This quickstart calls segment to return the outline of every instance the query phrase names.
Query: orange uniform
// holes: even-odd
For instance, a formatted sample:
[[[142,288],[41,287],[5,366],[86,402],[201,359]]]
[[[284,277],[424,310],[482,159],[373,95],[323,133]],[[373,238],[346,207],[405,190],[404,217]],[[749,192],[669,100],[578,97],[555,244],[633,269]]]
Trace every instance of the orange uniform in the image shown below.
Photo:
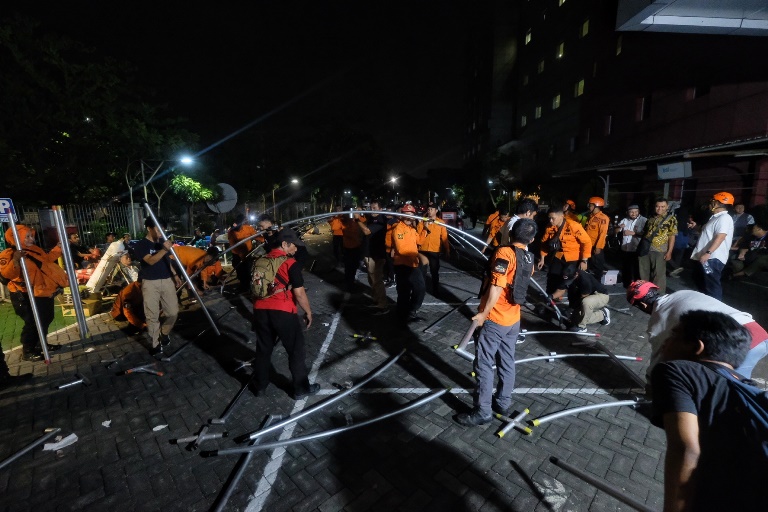
[[[420,223],[417,230],[420,236],[420,250],[428,252],[440,252],[442,247],[447,254],[450,251],[447,229],[439,224],[444,224],[441,219],[436,219],[433,223],[429,223],[424,222]]]
[[[342,220],[341,218],[343,239],[343,247],[346,249],[355,249],[361,247],[363,238],[363,234],[358,222],[360,221],[365,222],[363,217],[356,219],[351,219],[346,215]]]
[[[230,246],[234,245],[238,242],[251,236],[256,234],[255,228],[247,224],[242,224],[237,228],[230,228],[227,233],[227,236]],[[253,240],[249,240],[248,242],[230,251],[242,259],[246,258],[253,248]]]
[[[342,220],[341,216],[333,216],[328,222],[331,228],[333,236],[343,236],[343,227]]]
[[[596,213],[590,216],[585,229],[591,240],[593,248],[602,250],[605,246],[610,220],[608,216],[601,211],[597,211]]]
[[[564,218],[565,225],[560,235],[560,239],[562,244],[562,251],[555,254],[556,257],[564,256],[566,262],[584,260],[590,258],[592,250],[592,243],[590,238],[584,230],[580,223],[569,220]],[[542,237],[541,244],[541,257],[547,256],[546,242],[550,239],[556,236],[560,226],[549,226]]]
[[[220,261],[216,260],[215,262],[207,266],[201,271],[200,276],[204,283],[211,283],[222,279],[224,272]]]
[[[191,275],[203,266],[206,253],[206,251],[201,249],[190,246],[175,246],[174,250],[178,256],[179,261],[186,271],[188,275]]]
[[[496,216],[496,218],[490,223],[489,228],[488,237],[491,241],[490,240],[490,244],[493,248],[497,246],[501,243],[497,235],[501,229],[506,223],[508,221],[502,221],[500,216]]]
[[[133,282],[128,285],[119,292],[116,298],[110,313],[114,319],[119,319],[122,315],[132,325],[138,329],[143,330],[146,326],[146,321],[143,309],[143,296],[141,290],[141,284],[137,282]]]
[[[58,245],[48,252],[37,246],[33,245],[24,249],[27,253],[26,262],[35,297],[52,297],[60,287],[65,287],[69,285],[66,273],[56,262],[63,252]],[[21,267],[16,265],[13,260],[14,248],[8,248],[0,253],[0,274],[9,280],[8,286],[9,292],[26,292],[26,287],[23,278]],[[35,230],[23,225],[18,225],[17,230],[22,243],[27,233]],[[5,239],[11,246],[15,245],[12,232],[9,228],[5,235]]]
[[[420,240],[420,236],[415,228],[407,225],[401,219],[394,227],[391,232],[391,246],[394,253],[393,260],[394,265],[400,265],[409,266],[414,268],[419,266],[419,260],[418,245]]]
[[[507,288],[513,284],[516,268],[516,261],[515,252],[512,247],[504,246],[498,249],[494,255],[494,262],[492,266],[493,271],[490,278],[490,284],[500,287],[504,289],[494,306],[488,315],[487,319],[501,326],[511,326],[520,321],[520,305],[516,304],[510,300],[512,290]],[[525,249],[524,245],[515,243],[514,245],[520,248]],[[486,304],[481,304],[478,310],[482,311]]]

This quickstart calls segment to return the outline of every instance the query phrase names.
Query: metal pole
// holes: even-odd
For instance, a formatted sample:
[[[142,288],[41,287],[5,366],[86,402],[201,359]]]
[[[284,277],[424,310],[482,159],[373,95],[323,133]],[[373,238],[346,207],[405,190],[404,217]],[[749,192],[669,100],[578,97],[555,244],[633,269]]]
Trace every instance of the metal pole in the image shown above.
[[[446,318],[452,314],[467,303],[471,299],[476,297],[471,296],[466,299],[459,305],[456,306],[424,329],[423,332],[429,332],[429,330],[441,323]]]
[[[48,351],[47,342],[42,325],[34,294],[32,283],[26,264],[26,258],[22,256],[19,263],[21,267],[22,275],[26,285],[28,298],[32,309],[34,319],[44,357],[45,364],[50,364],[50,356]],[[17,251],[22,251],[23,247],[18,233],[17,226],[10,208],[6,209]]]
[[[539,356],[517,360],[516,359],[515,364],[519,364],[536,361],[545,360],[550,361],[550,360],[574,357],[608,358],[609,356],[605,354],[553,354],[545,356]],[[643,358],[639,356],[614,356],[620,359],[638,362],[642,362]]]
[[[198,292],[187,273],[185,268],[180,264],[180,260],[172,245],[170,251],[176,261],[179,262],[179,269],[190,289],[200,304],[202,309],[211,325],[212,328],[218,337],[220,336],[220,332]],[[168,239],[168,237],[148,203],[145,203],[145,208],[148,214],[152,219],[156,226],[159,230],[164,239]]]
[[[400,408],[385,414],[362,422],[301,437],[258,445],[257,446],[237,447],[228,449],[203,452],[202,455],[207,456],[227,455],[232,454],[260,451],[303,443],[332,436],[352,430],[373,424],[398,415],[425,404],[441,396],[449,391],[449,389],[443,389],[426,396],[416,401],[410,403]]]
[[[177,349],[174,353],[168,356],[161,359],[164,362],[170,362],[177,356],[204,334],[212,327],[210,326],[201,331],[194,339],[188,341],[183,345]],[[217,320],[220,320],[229,313],[236,309],[236,306],[231,306],[228,310],[219,316]]]
[[[405,353],[406,349],[402,349],[399,353],[358,383],[350,388],[334,395],[325,400],[321,401],[293,416],[291,416],[268,428],[259,430],[240,437],[236,441],[254,440],[263,435],[290,424],[341,399],[355,391],[380,374],[390,367]]]
[[[595,339],[594,340],[572,343],[572,346],[587,346],[595,348],[607,355],[610,358],[626,372],[634,382],[638,384],[641,388],[645,388],[646,382],[627,366],[622,362],[608,349],[601,343]]]
[[[590,404],[590,405],[567,409],[543,416],[532,420],[532,424],[535,426],[563,417],[591,410],[614,407],[625,406],[631,406],[646,405],[651,403],[652,401],[624,400],[621,401],[597,404]]]
[[[49,428],[45,430],[46,433],[42,436],[11,456],[0,462],[0,471],[8,465],[57,434],[62,429],[58,428]]]
[[[604,481],[586,473],[575,467],[551,455],[550,462],[564,470],[569,472],[593,486],[631,507],[642,512],[655,512],[653,509],[638,501],[630,497],[625,495],[617,488]]]
[[[64,250],[64,244],[67,243],[66,229],[64,223],[63,214],[60,206],[53,205],[52,208],[55,226],[60,241],[62,245],[62,256],[69,283],[72,300],[81,337],[88,337],[89,333],[79,292],[79,285],[77,279],[71,252],[68,250]]]

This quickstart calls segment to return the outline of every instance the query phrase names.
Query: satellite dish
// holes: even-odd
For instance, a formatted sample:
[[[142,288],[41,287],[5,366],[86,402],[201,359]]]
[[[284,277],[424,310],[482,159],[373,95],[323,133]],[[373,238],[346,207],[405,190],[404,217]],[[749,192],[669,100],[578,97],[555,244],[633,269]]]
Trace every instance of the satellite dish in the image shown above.
[[[231,185],[224,183],[218,183],[218,187],[220,188],[221,194],[217,202],[210,201],[206,203],[209,209],[216,213],[225,213],[234,209],[237,203],[237,192]]]

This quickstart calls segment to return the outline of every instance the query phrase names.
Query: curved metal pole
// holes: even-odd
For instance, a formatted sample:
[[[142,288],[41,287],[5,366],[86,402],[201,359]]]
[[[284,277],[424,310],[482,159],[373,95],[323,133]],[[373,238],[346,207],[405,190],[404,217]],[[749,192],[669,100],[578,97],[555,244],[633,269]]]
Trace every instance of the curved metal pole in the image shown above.
[[[553,354],[555,355],[544,356],[540,356],[516,360],[514,364],[520,364],[535,361],[557,359],[576,357],[586,357],[609,358],[609,356],[605,354]],[[639,356],[615,356],[616,358],[626,360],[638,362],[643,361],[643,358]]]
[[[45,430],[46,433],[14,454],[0,462],[0,471],[4,468],[33,449],[57,434],[62,429],[58,428],[50,428]]]
[[[448,312],[443,315],[438,319],[421,331],[423,332],[429,332],[429,330],[435,327],[460,308],[466,305],[468,301],[476,297],[473,295],[464,300],[462,303],[456,306]]]
[[[597,404],[590,404],[590,405],[567,409],[543,416],[532,420],[532,424],[535,426],[563,417],[591,410],[613,407],[626,406],[634,406],[650,404],[651,401],[644,400],[640,401],[634,400],[624,400],[621,401]]]
[[[87,326],[79,291],[79,285],[77,278],[71,253],[69,250],[62,250],[62,257],[70,286],[70,290],[79,330],[81,337],[89,337],[89,332]],[[62,249],[67,240],[65,225],[61,206],[53,206],[52,208],[55,226],[60,241],[62,245]]]
[[[487,256],[479,249],[473,245],[468,243],[467,245],[461,244],[463,248],[464,247],[468,246],[478,253],[479,255],[487,261],[488,260],[488,256]],[[455,235],[451,234],[451,238],[456,239],[458,238]],[[488,245],[484,243],[484,245],[486,245],[487,246]]]
[[[323,401],[319,402],[295,415],[286,418],[279,422],[262,429],[238,438],[238,442],[243,441],[254,440],[263,435],[283,427],[300,419],[341,399],[360,388],[368,382],[382,373],[390,367],[405,353],[406,349],[402,349],[400,353],[398,354],[351,388],[336,394]]]
[[[45,336],[35,298],[32,283],[26,263],[26,257],[22,256],[19,262],[21,267],[22,275],[26,285],[27,293],[30,303],[36,328],[38,332],[39,339],[44,357],[45,364],[50,364],[50,357],[47,345],[47,341]],[[16,247],[20,251],[24,249],[19,236],[16,223],[13,217],[13,213],[9,207],[6,211]]]
[[[198,292],[197,290],[183,266],[179,264],[181,273],[184,277],[187,284],[201,306],[203,311],[217,336],[220,336],[220,332]],[[152,219],[159,230],[164,239],[169,239],[163,228],[158,221],[149,204],[145,202],[145,208],[148,214]],[[180,260],[172,245],[171,246],[170,251],[176,261],[180,263]]]
[[[624,495],[619,489],[602,480],[599,479],[565,462],[558,459],[557,457],[551,456],[549,459],[551,463],[574,475],[600,490],[631,507],[642,512],[655,512],[654,509],[629,496]]]
[[[311,441],[332,436],[369,425],[392,417],[398,415],[425,404],[441,396],[449,391],[449,389],[444,389],[433,393],[393,411],[377,417],[358,423],[309,435],[286,440],[252,446],[231,448],[229,449],[210,451],[200,453],[204,456],[213,456],[245,453],[272,449]]]

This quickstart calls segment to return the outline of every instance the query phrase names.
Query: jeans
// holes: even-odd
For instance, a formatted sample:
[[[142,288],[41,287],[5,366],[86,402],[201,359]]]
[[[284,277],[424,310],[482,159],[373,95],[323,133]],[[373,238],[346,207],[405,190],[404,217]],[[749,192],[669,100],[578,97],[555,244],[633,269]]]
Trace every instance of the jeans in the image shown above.
[[[718,300],[722,300],[722,294],[721,277],[725,264],[719,260],[711,258],[707,261],[712,271],[709,275],[704,272],[702,264],[698,261],[694,261],[693,278],[698,291],[714,298]]]
[[[515,376],[515,347],[520,328],[520,321],[510,326],[502,326],[487,319],[483,325],[477,343],[477,352],[475,360],[475,369],[477,376],[477,384],[474,395],[474,406],[484,416],[490,416],[492,399],[496,402],[497,407],[501,409],[508,409],[511,404],[511,394],[514,388]],[[494,396],[493,391],[494,376],[493,367],[496,363],[499,382]]]

